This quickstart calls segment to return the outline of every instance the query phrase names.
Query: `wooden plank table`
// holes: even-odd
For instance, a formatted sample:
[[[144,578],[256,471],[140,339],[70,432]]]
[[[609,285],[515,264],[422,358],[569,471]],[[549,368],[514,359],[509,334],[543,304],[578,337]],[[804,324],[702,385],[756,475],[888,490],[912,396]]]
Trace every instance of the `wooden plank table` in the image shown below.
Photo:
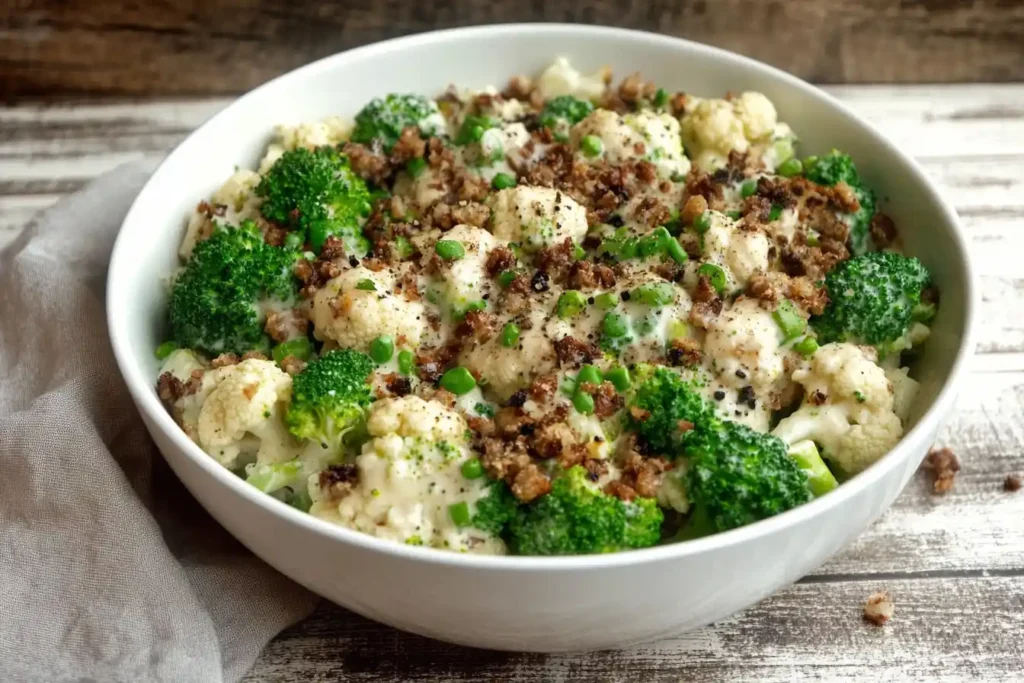
[[[1016,681],[1024,680],[1024,494],[1002,491],[1006,474],[1024,469],[1024,227],[1024,84],[902,87],[852,86],[828,88],[920,160],[957,208],[971,239],[984,293],[978,354],[956,410],[939,441],[955,450],[964,465],[951,494],[934,496],[923,474],[913,481],[892,508],[866,533],[815,573],[745,612],[704,629],[628,650],[584,655],[526,655],[467,650],[400,633],[325,603],[310,619],[280,635],[263,654],[246,681],[489,681],[680,680],[788,682],[809,680]],[[0,245],[9,241],[38,211],[107,170],[132,159],[158,157],[228,101],[224,98],[96,104],[23,105],[0,110]],[[861,621],[862,603],[871,592],[885,587],[898,604],[895,619],[882,629]]]

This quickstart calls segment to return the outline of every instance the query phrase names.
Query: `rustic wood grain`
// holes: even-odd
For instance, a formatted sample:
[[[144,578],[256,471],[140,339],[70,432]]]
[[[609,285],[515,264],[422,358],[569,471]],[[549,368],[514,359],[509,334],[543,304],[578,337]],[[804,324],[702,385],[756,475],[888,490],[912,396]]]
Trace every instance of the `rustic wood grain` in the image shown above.
[[[1024,85],[898,88],[847,86],[829,89],[917,157],[959,210],[980,272],[983,297],[979,349],[956,410],[938,440],[958,453],[964,466],[950,494],[933,496],[927,477],[919,473],[884,517],[847,548],[798,584],[732,618],[696,632],[621,652],[554,656],[507,654],[463,649],[396,632],[326,604],[311,619],[279,636],[265,651],[246,681],[528,681],[669,681],[688,680],[789,682],[815,680],[1018,681],[1024,660],[1024,494],[1002,491],[1005,474],[1024,471],[1024,274],[1019,255],[1024,252]],[[227,102],[224,98],[0,108],[0,245],[7,243],[35,212],[125,160],[157,158]],[[895,594],[897,618],[883,630],[868,626],[859,617],[866,595],[884,586]]]
[[[543,2],[499,2],[476,0],[429,3],[392,0],[298,3],[281,0],[209,0],[205,2],[169,2],[122,3],[111,0],[10,0],[0,6],[0,99],[75,93],[168,95],[238,93],[302,64],[345,49],[386,38],[447,27],[522,21],[559,21],[603,24],[642,29],[698,40],[746,54],[820,83],[859,83],[1007,81],[1024,80],[1024,4],[1002,0],[895,2],[880,0],[566,0]]]
[[[941,681],[1019,681],[1024,652],[1022,602],[1023,579],[1019,576],[978,576],[915,579],[874,578],[861,581],[812,581],[799,583],[738,615],[707,628],[627,650],[576,655],[515,654],[465,649],[403,634],[326,604],[300,625],[285,632],[266,649],[245,683],[296,683],[394,681],[524,682],[642,681],[646,682],[711,681],[718,683],[792,683],[798,681],[898,681],[910,683],[935,683]],[[862,621],[862,606],[867,596],[879,589],[889,589],[896,602],[896,617],[882,629]]]

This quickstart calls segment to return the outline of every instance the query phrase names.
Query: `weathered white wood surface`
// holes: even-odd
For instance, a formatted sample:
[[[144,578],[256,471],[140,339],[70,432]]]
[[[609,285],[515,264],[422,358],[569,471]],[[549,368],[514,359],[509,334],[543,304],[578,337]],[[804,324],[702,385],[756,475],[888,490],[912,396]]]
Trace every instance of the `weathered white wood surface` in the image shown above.
[[[470,651],[399,633],[327,605],[304,623],[284,633],[268,647],[247,681],[489,681],[682,680],[787,682],[811,680],[1024,681],[1024,494],[1001,491],[1006,473],[1024,471],[1024,181],[1024,85],[912,87],[839,87],[829,89],[920,159],[962,215],[980,269],[984,303],[978,355],[957,411],[939,439],[958,453],[964,467],[951,494],[933,497],[923,476],[913,481],[889,512],[859,539],[809,578],[735,617],[700,631],[625,651],[577,656],[518,655]],[[101,173],[131,159],[160,156],[227,102],[222,99],[93,105],[85,104],[0,108],[0,245],[5,244],[40,210]],[[859,612],[866,595],[884,586],[897,601],[896,619],[882,630],[862,623]]]

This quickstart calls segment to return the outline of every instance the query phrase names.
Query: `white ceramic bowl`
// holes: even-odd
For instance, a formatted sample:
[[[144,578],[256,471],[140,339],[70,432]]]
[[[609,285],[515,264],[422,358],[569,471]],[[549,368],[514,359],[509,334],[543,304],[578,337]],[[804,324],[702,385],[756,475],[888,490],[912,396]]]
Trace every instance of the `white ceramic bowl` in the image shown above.
[[[809,572],[862,531],[888,507],[917,468],[949,411],[970,353],[976,290],[958,220],[916,163],[834,99],[785,73],[724,51],[653,34],[587,26],[516,25],[442,31],[380,43],[333,56],[287,74],[247,94],[207,122],[172,152],[141,192],[127,216],[114,249],[108,283],[109,330],[118,363],[146,425],[168,462],[190,491],[221,524],[265,561],[310,589],[358,613],[405,630],[466,645],[512,650],[555,651],[613,648],[704,625],[744,608]],[[901,229],[908,250],[926,263],[941,291],[941,308],[916,374],[922,385],[908,433],[894,450],[869,469],[821,499],[760,523],[702,540],[610,555],[557,558],[468,556],[391,543],[327,524],[262,494],[217,464],[186,437],[162,407],[153,388],[158,368],[152,351],[164,337],[165,291],[160,279],[176,266],[176,251],[190,210],[219,186],[237,165],[254,167],[276,123],[312,121],[334,114],[351,116],[371,97],[397,90],[436,94],[452,82],[465,86],[503,85],[512,74],[536,74],[556,56],[566,56],[584,72],[609,64],[620,78],[636,70],[663,87],[710,95],[753,89],[765,93],[801,138],[803,153],[823,153],[836,146],[853,154],[867,181],[889,199],[884,205]]]

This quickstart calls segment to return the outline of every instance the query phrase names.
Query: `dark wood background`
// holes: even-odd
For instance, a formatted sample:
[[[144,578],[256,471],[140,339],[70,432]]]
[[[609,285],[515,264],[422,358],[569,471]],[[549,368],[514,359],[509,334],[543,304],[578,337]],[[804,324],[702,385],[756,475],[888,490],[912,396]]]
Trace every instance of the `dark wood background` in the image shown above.
[[[96,97],[209,95],[239,93],[299,65],[351,47],[390,37],[444,27],[519,21],[551,21],[595,23],[644,29],[706,42],[761,59],[817,83],[987,82],[1024,80],[1024,2],[1013,0],[461,0],[433,3],[428,0],[357,0],[330,2],[288,0],[3,0],[0,4],[0,98],[8,103],[22,99],[74,95]]]

